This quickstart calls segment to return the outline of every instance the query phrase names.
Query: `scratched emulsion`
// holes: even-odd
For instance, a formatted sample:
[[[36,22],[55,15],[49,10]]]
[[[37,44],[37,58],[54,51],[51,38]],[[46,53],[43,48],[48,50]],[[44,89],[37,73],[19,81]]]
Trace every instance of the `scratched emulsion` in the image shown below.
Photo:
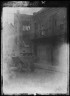
[[[23,14],[19,11],[18,12],[14,14],[14,24],[15,25],[6,23],[6,24],[3,29],[3,82],[3,89],[5,93],[66,93],[67,91],[68,74],[68,70],[69,64],[68,66],[69,54],[69,46],[67,43],[66,32],[66,9],[60,8],[44,8],[39,11],[40,12],[35,12],[35,13],[31,15]],[[29,9],[27,10],[33,10],[31,9],[33,8]]]

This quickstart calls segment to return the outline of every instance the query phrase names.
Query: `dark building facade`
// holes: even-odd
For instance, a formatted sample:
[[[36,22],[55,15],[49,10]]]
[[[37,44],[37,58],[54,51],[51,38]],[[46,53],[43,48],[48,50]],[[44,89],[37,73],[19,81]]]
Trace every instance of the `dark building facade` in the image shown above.
[[[15,14],[14,18],[15,16],[14,23],[17,34],[16,32],[17,36],[18,34],[17,39],[18,45],[16,45],[20,48],[18,49],[19,51],[19,55],[21,56],[25,53],[31,53],[32,52],[31,47],[31,42],[30,41],[34,34],[33,33],[33,29],[31,28],[34,28],[32,22],[33,24],[32,19],[32,15],[29,15],[17,13],[18,14]]]
[[[37,56],[39,58],[39,62],[46,62],[50,63],[53,62],[51,63],[55,62],[56,59],[55,58],[56,54],[55,56],[56,50],[60,45],[61,44],[64,42],[65,42],[65,36],[67,32],[67,22],[66,9],[64,8],[43,8],[42,10],[36,13],[35,12],[33,18],[34,22],[33,20],[34,24],[34,39],[32,39],[33,43],[35,56]]]
[[[35,33],[36,37],[46,36],[47,37],[52,35],[56,35],[63,34],[66,30],[66,20],[67,22],[66,15],[66,9],[64,8],[45,8],[43,9],[39,12],[38,13],[34,13],[34,17],[35,29]]]
[[[66,8],[43,8],[43,9],[37,12],[32,15],[20,14],[19,13],[15,14],[15,19],[14,23],[16,31],[18,35],[18,40],[16,40],[20,43],[18,44],[19,48],[19,56],[21,56],[22,57],[24,53],[30,53],[36,57],[37,58],[37,62],[46,63],[52,64],[50,63],[53,62],[51,63],[57,62],[57,58],[56,54],[59,47],[64,41],[65,43],[65,35],[67,32],[67,23]]]

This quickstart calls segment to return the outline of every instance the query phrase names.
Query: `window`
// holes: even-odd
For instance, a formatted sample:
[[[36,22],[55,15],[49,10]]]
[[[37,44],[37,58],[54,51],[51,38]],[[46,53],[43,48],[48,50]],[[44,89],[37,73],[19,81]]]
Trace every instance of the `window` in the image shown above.
[[[44,35],[44,27],[45,26],[41,25],[41,35]]]
[[[30,26],[23,25],[23,31],[29,31],[30,30]]]
[[[38,26],[37,22],[36,24],[35,22],[35,36],[37,36]]]
[[[63,30],[64,28],[64,24],[60,24],[60,30]]]

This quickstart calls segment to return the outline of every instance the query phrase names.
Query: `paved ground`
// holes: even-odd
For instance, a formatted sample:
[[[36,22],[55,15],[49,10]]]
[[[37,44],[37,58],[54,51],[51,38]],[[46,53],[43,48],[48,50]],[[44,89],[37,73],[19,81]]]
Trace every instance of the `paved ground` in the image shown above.
[[[67,74],[62,73],[58,72],[51,71],[47,70],[47,71],[39,69],[37,70],[33,73],[20,73],[16,75],[17,76],[12,79],[11,78],[9,84],[8,84],[4,87],[4,91],[10,93],[10,92],[14,93],[12,92],[17,93],[15,92],[21,93],[19,92],[24,93],[32,93],[30,92],[36,93],[34,92],[40,93],[38,92],[42,93],[40,92],[45,93],[47,92],[48,94],[49,92],[53,93],[66,92],[67,82],[66,84],[67,80]]]
[[[13,78],[11,77],[8,82],[9,83],[5,83],[4,81],[4,85],[3,89],[4,93],[66,93],[67,91],[68,74],[67,73],[69,67],[68,66],[67,59],[67,55],[66,55],[67,53],[65,48],[64,45],[62,49],[61,47],[61,52],[59,53],[63,52],[62,53],[59,57],[59,65],[58,67],[56,63],[56,66],[50,66],[50,64],[40,63],[40,64],[38,63],[39,66],[43,68],[41,69],[42,68],[36,69],[34,73],[31,73],[27,72],[29,73],[25,73],[21,72],[23,73],[17,73],[16,76],[14,72],[14,76]],[[48,69],[49,70],[44,70],[44,69]]]

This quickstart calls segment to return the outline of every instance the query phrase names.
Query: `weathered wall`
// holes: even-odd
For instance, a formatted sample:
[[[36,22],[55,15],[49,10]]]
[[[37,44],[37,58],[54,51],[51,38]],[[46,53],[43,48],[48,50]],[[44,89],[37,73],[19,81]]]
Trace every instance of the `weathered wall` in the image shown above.
[[[32,22],[31,15],[20,14],[16,14],[15,17],[15,18],[14,22],[17,29],[17,33],[19,33],[18,38],[18,45],[19,55],[20,57],[21,53],[23,54],[25,52],[32,52],[30,50],[30,40],[32,33],[32,23],[31,25]],[[25,29],[27,26],[30,26],[30,29],[29,30]],[[24,29],[22,28],[25,27]],[[28,47],[29,47],[29,48],[25,48]]]
[[[54,55],[53,53],[54,57],[54,61],[55,59],[54,64],[54,65],[59,67],[58,68],[59,71],[67,73],[67,72],[69,69],[68,70],[69,64],[69,45],[67,43],[63,42],[63,43],[56,47],[55,51],[54,49]]]
[[[52,59],[51,56],[52,58],[51,53],[51,48],[50,44],[48,44],[42,45],[42,44],[38,46],[37,49],[37,54],[40,61],[39,62],[43,63],[47,63],[49,64],[53,61],[50,60]]]
[[[12,56],[16,55],[15,54],[15,50],[17,50],[17,46],[16,42],[17,34],[15,34],[15,29],[13,25],[9,24],[6,23],[6,24],[3,29],[2,34],[2,39],[3,43],[2,41],[3,47],[2,51],[3,59],[2,57],[3,63],[2,61],[3,65],[3,78],[5,81],[6,79],[8,83],[9,77],[9,73],[10,75],[9,70],[10,69],[9,66],[11,64],[12,58],[11,60]]]
[[[39,57],[41,58],[41,62],[43,57],[45,60],[46,61],[49,63],[52,63],[52,65],[58,65],[57,62],[59,61],[58,58],[58,57],[60,53],[59,49],[61,44],[65,43],[65,37],[63,36],[59,36],[57,35],[66,34],[67,32],[67,13],[66,15],[67,11],[66,8],[45,8],[45,10],[43,10],[34,14],[34,19],[33,17],[34,23],[34,29],[35,35],[36,37],[34,38],[41,38],[41,41],[44,43],[42,38],[41,37],[42,34],[41,34],[43,30],[43,36],[46,36],[46,40],[45,42],[47,43],[43,44],[40,42],[38,43],[41,43],[39,44],[41,45],[37,44],[38,46],[37,52]],[[48,39],[50,36],[51,45]],[[36,44],[37,43],[39,42],[36,42]],[[39,41],[39,39],[37,40]],[[54,36],[56,37],[53,37]]]
[[[11,56],[14,50],[14,49],[16,46],[15,40],[16,36],[14,27],[12,27],[12,25],[7,24],[3,29],[3,35],[2,33],[3,39],[3,52],[4,56],[3,54],[4,57]]]
[[[67,12],[66,8],[46,8],[45,10],[39,13],[36,13],[34,16],[34,22],[36,23],[35,27],[36,25],[35,30],[35,31],[38,37],[40,36],[38,35],[41,35],[41,32],[43,28],[43,34],[48,37],[49,36],[54,35],[58,35],[62,33],[65,33],[66,32],[67,24],[67,17],[66,12]]]

